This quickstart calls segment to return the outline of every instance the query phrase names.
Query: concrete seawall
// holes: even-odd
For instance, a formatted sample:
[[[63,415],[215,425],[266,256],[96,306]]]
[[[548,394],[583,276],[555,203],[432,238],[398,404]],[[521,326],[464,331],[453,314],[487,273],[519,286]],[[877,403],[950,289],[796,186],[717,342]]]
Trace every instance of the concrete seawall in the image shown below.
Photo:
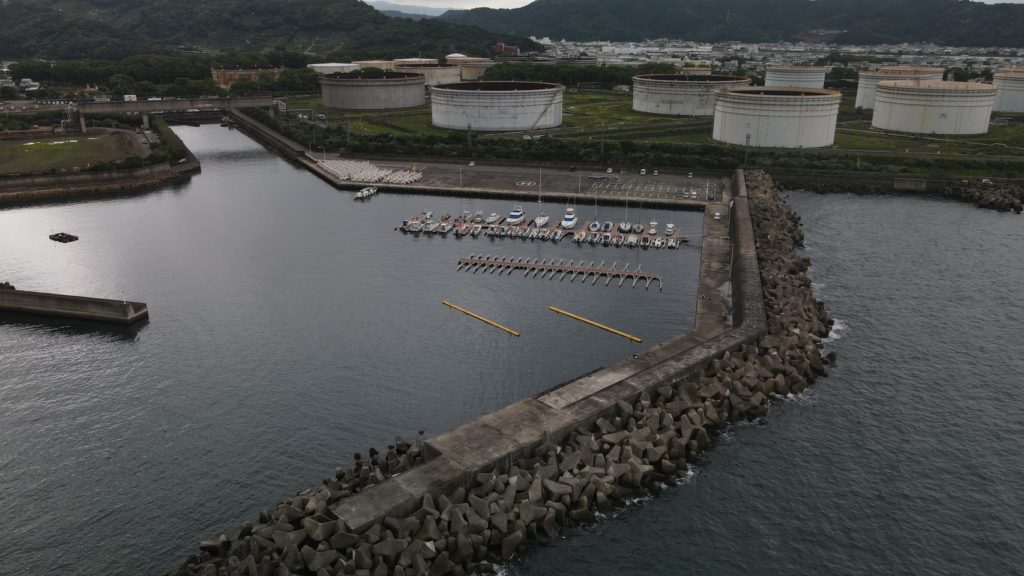
[[[31,292],[0,287],[0,311],[29,314],[72,318],[121,324],[131,324],[148,318],[148,306],[144,303],[94,298],[47,293]]]

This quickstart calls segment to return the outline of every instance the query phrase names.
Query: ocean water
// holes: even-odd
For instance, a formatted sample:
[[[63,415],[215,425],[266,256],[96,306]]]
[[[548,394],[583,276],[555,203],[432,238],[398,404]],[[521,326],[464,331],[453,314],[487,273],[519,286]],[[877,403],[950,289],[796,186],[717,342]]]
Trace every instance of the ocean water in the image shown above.
[[[438,214],[476,210],[508,212],[511,202],[381,194],[363,204],[281,159],[240,133],[216,126],[175,129],[203,163],[203,172],[185,183],[142,195],[0,210],[0,278],[24,289],[146,301],[152,318],[142,329],[126,331],[79,323],[0,317],[0,518],[0,575],[72,574],[90,576],[160,574],[177,566],[201,539],[224,531],[233,536],[242,522],[296,491],[316,485],[369,446],[384,447],[398,434],[412,440],[420,429],[431,435],[602,366],[607,366],[693,327],[700,244],[673,251],[646,251],[505,240],[410,237],[394,230],[401,220],[426,208]],[[665,290],[619,287],[455,271],[457,258],[474,253],[638,264],[665,277]],[[549,304],[580,313],[644,338],[640,346],[548,312]],[[649,210],[643,218],[676,223],[683,234],[700,232],[701,214]],[[522,332],[515,339],[441,305],[444,298]],[[581,218],[621,219],[622,208],[578,206]],[[61,230],[81,236],[77,243],[57,244],[46,237]],[[557,220],[566,207],[548,203],[543,208]]]
[[[607,520],[549,546],[530,551],[506,570],[515,575],[567,574],[866,575],[999,575],[1024,573],[1024,307],[1021,296],[1024,279],[1024,219],[951,202],[905,197],[865,197],[791,192],[788,200],[803,217],[815,288],[838,322],[828,346],[838,353],[838,364],[803,395],[775,404],[765,420],[730,427],[682,486],[633,504]]]

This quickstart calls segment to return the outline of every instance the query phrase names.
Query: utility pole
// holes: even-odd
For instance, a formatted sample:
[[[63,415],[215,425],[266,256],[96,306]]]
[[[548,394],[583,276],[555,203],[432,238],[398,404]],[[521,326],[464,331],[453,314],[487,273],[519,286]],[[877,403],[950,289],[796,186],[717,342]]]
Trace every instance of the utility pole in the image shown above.
[[[748,164],[749,152],[751,138],[751,134],[747,133],[746,138],[745,153],[744,164],[745,168]]]

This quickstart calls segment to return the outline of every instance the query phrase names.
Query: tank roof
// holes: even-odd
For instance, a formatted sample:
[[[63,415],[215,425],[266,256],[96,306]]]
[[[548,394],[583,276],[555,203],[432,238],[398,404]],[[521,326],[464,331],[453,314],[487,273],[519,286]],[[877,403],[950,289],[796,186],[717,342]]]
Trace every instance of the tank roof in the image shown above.
[[[731,94],[740,94],[756,96],[773,96],[796,97],[829,96],[840,96],[841,94],[837,91],[825,89],[794,87],[774,87],[753,86],[749,87],[742,87],[731,89],[726,93]]]
[[[909,80],[892,80],[879,82],[878,86],[899,89],[909,89],[931,91],[992,91],[996,89],[993,85],[970,82],[962,82],[931,80],[920,80],[913,79]]]
[[[803,65],[791,64],[769,64],[767,67],[768,70],[780,70],[803,71],[828,71],[828,67],[826,66]]]
[[[937,67],[923,67],[902,66],[898,67],[886,67],[873,70],[864,70],[859,73],[862,75],[878,75],[882,76],[889,75],[899,76],[900,75],[918,75],[943,73],[946,69]]]
[[[743,76],[692,74],[644,74],[635,76],[634,79],[663,81],[680,82],[716,82],[749,81],[748,77]]]
[[[435,63],[431,64],[413,63],[408,64],[397,62],[393,63],[393,66],[400,68],[414,68],[418,69],[435,68],[454,68],[458,66],[451,64],[439,64]]]
[[[404,79],[424,76],[422,74],[407,72],[396,72],[388,71],[374,72],[362,70],[353,72],[343,73],[340,72],[326,75],[324,78],[331,79],[367,80],[396,79]]]
[[[514,91],[547,90],[563,87],[560,85],[551,83],[539,82],[507,81],[483,81],[481,82],[466,82],[443,84],[434,86],[435,89],[441,89],[471,91]]]

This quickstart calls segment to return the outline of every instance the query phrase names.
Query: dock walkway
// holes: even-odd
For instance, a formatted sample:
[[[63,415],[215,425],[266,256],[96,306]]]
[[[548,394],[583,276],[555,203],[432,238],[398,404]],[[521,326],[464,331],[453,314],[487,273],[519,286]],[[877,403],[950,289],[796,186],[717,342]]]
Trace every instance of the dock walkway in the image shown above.
[[[608,286],[612,280],[618,279],[620,288],[626,280],[632,280],[632,287],[636,287],[642,281],[648,290],[653,282],[657,282],[659,291],[663,286],[662,278],[657,274],[641,271],[641,265],[630,271],[628,262],[620,270],[616,262],[610,267],[605,266],[605,260],[596,266],[592,260],[588,265],[582,261],[576,262],[569,260],[566,264],[565,259],[555,260],[507,257],[499,257],[487,255],[471,255],[459,259],[458,270],[488,273],[510,274],[516,270],[524,270],[524,277],[547,277],[552,281],[557,274],[560,282],[568,276],[571,284],[579,276],[584,283],[589,277],[593,286],[601,277],[606,279],[605,285]]]

